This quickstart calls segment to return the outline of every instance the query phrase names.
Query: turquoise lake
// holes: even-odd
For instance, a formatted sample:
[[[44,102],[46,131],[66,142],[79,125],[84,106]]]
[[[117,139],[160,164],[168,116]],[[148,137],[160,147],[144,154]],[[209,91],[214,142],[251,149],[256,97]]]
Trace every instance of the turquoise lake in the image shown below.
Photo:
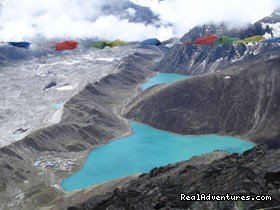
[[[151,78],[145,83],[142,84],[141,87],[144,90],[150,87],[158,84],[169,83],[184,79],[190,77],[189,75],[183,75],[171,73],[160,73],[155,76]]]
[[[163,166],[168,164],[190,159],[191,157],[211,152],[215,150],[220,150],[232,153],[241,153],[255,146],[253,143],[232,137],[213,135],[180,135],[156,129],[147,125],[134,122],[130,122],[132,129],[132,134],[128,136],[114,140],[105,145],[91,151],[80,170],[67,178],[63,180],[61,184],[64,190],[69,191],[86,188],[96,184],[100,184],[106,182],[123,177],[139,173],[148,172],[155,167]],[[160,73],[155,76],[142,85],[142,89],[146,89],[157,84],[175,81],[189,77],[183,75],[164,73]]]
[[[132,135],[115,140],[90,152],[84,164],[80,170],[71,176],[65,179],[62,183],[64,190],[69,191],[86,188],[95,184],[98,184],[138,173],[147,172],[156,167],[189,159],[193,156],[208,153],[218,149],[232,153],[240,153],[254,147],[253,143],[236,138],[224,136],[212,135],[190,136],[179,135],[172,133],[156,129],[147,125],[134,122],[131,122],[133,133]]]

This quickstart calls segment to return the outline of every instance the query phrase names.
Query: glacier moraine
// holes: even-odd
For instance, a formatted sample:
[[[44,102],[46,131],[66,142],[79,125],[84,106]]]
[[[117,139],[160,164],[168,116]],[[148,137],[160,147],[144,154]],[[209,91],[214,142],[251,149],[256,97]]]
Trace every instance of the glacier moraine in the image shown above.
[[[122,58],[137,52],[144,53],[149,53],[149,50],[144,48],[138,48],[134,46],[123,46],[125,47],[107,48],[103,50],[92,49],[81,49],[72,51],[49,54],[39,58],[26,59],[13,61],[9,61],[0,67],[0,147],[4,146],[21,139],[32,132],[36,130],[59,122],[63,109],[63,104],[85,87],[87,83],[97,81],[109,74],[115,73],[119,71],[117,67],[120,63]]]

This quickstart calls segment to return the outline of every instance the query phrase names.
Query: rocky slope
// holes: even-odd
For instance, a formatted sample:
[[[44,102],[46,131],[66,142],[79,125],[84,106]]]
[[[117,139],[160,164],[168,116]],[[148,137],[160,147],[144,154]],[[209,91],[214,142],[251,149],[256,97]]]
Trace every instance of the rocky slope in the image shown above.
[[[149,69],[156,61],[162,57],[162,52],[156,48],[150,47],[150,53],[144,54],[137,53],[124,59],[118,67],[119,71],[115,74],[111,74],[94,83],[90,83],[79,93],[72,98],[64,105],[64,109],[60,123],[39,130],[27,136],[22,140],[1,148],[0,149],[0,209],[33,209],[41,207],[53,201],[63,194],[58,185],[62,177],[66,177],[69,173],[77,168],[81,164],[89,150],[94,147],[103,144],[112,139],[126,134],[131,130],[125,120],[118,115],[123,109],[123,108],[136,93],[137,85],[153,73]],[[71,171],[63,171],[50,169],[46,170],[42,170],[34,166],[35,160],[41,156],[54,157],[60,160],[69,159],[73,161],[78,166],[74,166]]]
[[[279,73],[280,69],[280,57],[247,65],[236,66],[227,70],[201,76],[197,76],[170,84],[160,85],[151,88],[145,91],[137,97],[129,107],[127,112],[126,117],[152,126],[161,129],[183,134],[204,134],[217,133],[223,135],[233,135],[248,138],[258,143],[266,143],[274,147],[279,147],[280,129],[280,77]]]
[[[247,45],[243,44],[209,45],[207,46],[203,45],[199,46],[191,45],[185,45],[181,44],[173,46],[169,52],[154,68],[156,71],[165,72],[176,72],[184,74],[200,74],[217,71],[219,69],[223,69],[229,66],[235,65],[236,62],[245,61],[250,62],[264,60],[268,58],[276,57],[279,53],[279,44],[275,43],[271,44],[267,43],[261,43],[259,44],[251,44]],[[279,13],[276,10],[273,14],[263,19],[252,25],[250,25],[245,29],[237,30],[239,29],[228,29],[225,24],[216,25],[210,24],[196,27],[192,29],[181,38],[181,42],[187,42],[192,41],[197,37],[212,34],[219,36],[229,36],[239,38],[244,38],[256,35],[263,35],[267,37],[278,36],[280,31]]]
[[[153,169],[150,173],[141,175],[139,178],[130,182],[124,187],[105,194],[94,197],[83,203],[75,206],[69,207],[68,210],[94,210],[105,209],[116,210],[139,209],[189,209],[198,210],[203,209],[207,210],[218,209],[224,210],[249,209],[258,209],[279,206],[280,202],[279,190],[280,174],[280,150],[268,150],[263,147],[259,147],[240,155],[234,154],[223,159],[214,162],[210,164],[194,165],[184,162]],[[213,195],[226,195],[227,193],[231,195],[272,195],[272,201],[190,201],[180,201],[180,193],[184,193],[190,195],[195,195],[198,193],[210,193]]]

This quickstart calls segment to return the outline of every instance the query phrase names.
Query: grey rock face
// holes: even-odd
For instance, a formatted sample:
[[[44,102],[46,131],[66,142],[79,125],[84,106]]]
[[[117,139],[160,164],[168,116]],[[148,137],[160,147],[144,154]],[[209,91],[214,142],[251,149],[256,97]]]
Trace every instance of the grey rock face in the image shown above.
[[[43,90],[45,90],[53,87],[57,85],[57,83],[53,81],[52,81],[46,85]]]
[[[117,3],[115,4],[108,4],[103,7],[103,12],[107,15],[111,15],[120,16],[121,19],[127,19],[131,22],[150,24],[155,24],[158,20],[159,22],[159,17],[153,13],[150,9],[151,8],[141,6],[133,3],[129,1],[117,1]],[[128,11],[129,9],[133,11],[135,13],[131,15]]]

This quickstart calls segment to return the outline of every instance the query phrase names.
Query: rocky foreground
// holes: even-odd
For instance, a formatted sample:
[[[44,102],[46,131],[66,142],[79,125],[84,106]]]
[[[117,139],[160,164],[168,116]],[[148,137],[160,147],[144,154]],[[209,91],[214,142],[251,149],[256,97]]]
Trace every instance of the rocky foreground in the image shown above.
[[[210,210],[217,209],[221,210],[240,209],[261,209],[279,206],[280,202],[280,149],[276,150],[269,150],[262,146],[258,147],[246,152],[242,155],[234,154],[208,164],[199,164],[199,160],[188,161],[153,169],[150,173],[141,175],[139,178],[132,181],[122,188],[118,188],[111,192],[102,195],[96,196],[81,204],[68,208],[68,210],[95,210],[106,209],[111,210],[144,209],[179,209],[185,209]],[[190,195],[194,195],[201,193],[216,195],[226,195],[227,193],[231,195],[272,195],[272,201],[180,201],[180,196],[181,192]]]

